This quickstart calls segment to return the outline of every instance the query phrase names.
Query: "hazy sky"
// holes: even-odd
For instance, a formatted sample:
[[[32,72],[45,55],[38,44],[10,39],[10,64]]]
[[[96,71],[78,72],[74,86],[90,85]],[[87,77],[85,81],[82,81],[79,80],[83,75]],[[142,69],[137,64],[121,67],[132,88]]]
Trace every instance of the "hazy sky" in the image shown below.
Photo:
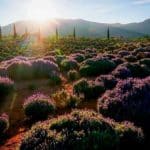
[[[31,19],[39,19],[39,20],[51,18],[80,18],[93,21],[100,22],[112,23],[119,22],[124,23],[133,22],[137,22],[142,21],[148,18],[150,18],[150,0],[0,0],[0,24],[3,25],[16,21],[20,20]]]

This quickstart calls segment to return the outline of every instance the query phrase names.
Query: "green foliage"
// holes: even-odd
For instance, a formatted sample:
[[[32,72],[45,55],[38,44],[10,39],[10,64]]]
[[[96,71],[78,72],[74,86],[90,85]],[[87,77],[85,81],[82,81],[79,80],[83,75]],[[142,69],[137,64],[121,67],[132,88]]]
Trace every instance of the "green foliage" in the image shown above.
[[[79,71],[80,71],[81,76],[86,76],[84,77],[92,76],[96,76],[102,74],[106,74],[113,70],[116,66],[116,64],[112,61],[105,59],[89,59],[85,61],[81,66]]]
[[[51,115],[53,114],[55,109],[55,105],[53,101],[48,97],[42,94],[38,93],[39,94],[35,94],[26,99],[23,105],[24,113],[25,111],[26,116],[31,118],[34,119],[38,119],[38,120],[47,118],[47,116],[51,114]]]
[[[2,98],[9,95],[12,91],[13,93],[14,87],[14,82],[8,78],[0,77],[0,94],[1,98]]]
[[[140,150],[142,146],[143,134],[141,130],[128,123],[129,124],[118,124],[113,121],[106,119],[94,112],[89,110],[84,111],[82,110],[75,110],[69,114],[56,118],[47,121],[36,125],[29,131],[21,142],[19,149],[22,150],[26,150],[42,148],[56,150],[62,149],[65,150],[88,150],[86,149],[95,150],[124,150],[133,147],[137,150]],[[126,145],[129,141],[131,145]],[[117,127],[121,125],[121,128]],[[128,140],[133,139],[130,141]]]
[[[78,69],[78,65],[77,61],[76,61],[73,59],[65,59],[67,60],[63,60],[61,63],[61,67],[63,71],[67,71],[75,69]]]
[[[70,70],[67,75],[69,80],[72,81],[74,81],[78,79],[79,77],[79,75],[77,71],[75,70]]]
[[[85,99],[94,99],[98,97],[100,95],[105,91],[104,85],[100,83],[95,83],[91,81],[92,82],[85,80],[87,79],[82,79],[78,81],[74,84],[73,90],[76,95],[84,98]]]
[[[51,75],[49,80],[49,84],[53,86],[60,85],[62,82],[61,77],[59,75],[55,74],[53,75]]]
[[[77,107],[80,103],[81,102],[80,98],[76,97],[77,96],[68,93],[67,91],[63,90],[58,92],[57,92],[52,96],[58,108],[65,108],[70,107],[68,108],[73,108]]]

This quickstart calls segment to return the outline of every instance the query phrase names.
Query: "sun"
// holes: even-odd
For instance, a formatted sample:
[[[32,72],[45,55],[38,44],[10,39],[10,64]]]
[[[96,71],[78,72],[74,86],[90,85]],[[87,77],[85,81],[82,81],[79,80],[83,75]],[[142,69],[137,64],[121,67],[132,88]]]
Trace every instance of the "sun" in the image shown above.
[[[41,22],[45,21],[49,19],[51,19],[57,17],[57,11],[56,6],[54,6],[51,0],[31,0],[29,4],[27,9],[28,17],[29,19],[34,20]]]

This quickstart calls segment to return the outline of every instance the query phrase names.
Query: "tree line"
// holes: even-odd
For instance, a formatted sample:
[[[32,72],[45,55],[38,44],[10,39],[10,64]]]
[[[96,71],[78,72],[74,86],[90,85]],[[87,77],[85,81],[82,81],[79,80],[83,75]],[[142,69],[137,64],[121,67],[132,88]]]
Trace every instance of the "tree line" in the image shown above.
[[[17,32],[16,26],[17,25],[13,24],[12,32],[13,30],[12,34],[13,32],[13,38],[16,39],[18,35]],[[59,38],[59,32],[57,27],[56,26],[55,35],[56,40],[60,39]],[[22,35],[26,38],[31,34],[29,33],[27,28],[25,28],[25,33]],[[76,28],[74,27],[72,36],[74,40],[75,40],[77,36],[76,33]],[[108,26],[107,31],[107,36],[106,34],[108,41],[110,38],[110,29]],[[37,34],[37,39],[40,40],[41,40],[41,32],[39,27],[39,30]],[[2,40],[3,36],[2,32],[2,28],[0,25],[0,40]]]

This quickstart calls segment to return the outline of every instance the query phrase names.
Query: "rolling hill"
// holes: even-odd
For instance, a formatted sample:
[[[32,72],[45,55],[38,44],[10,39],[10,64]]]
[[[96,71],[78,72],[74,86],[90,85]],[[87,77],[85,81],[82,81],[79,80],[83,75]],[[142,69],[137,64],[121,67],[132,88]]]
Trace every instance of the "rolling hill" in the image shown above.
[[[12,33],[13,25],[14,23],[16,26],[17,33],[22,34],[24,33],[26,28],[27,28],[30,33],[34,33],[39,31],[39,27],[41,31],[41,33],[45,36],[54,35],[55,33],[56,28],[57,26],[60,35],[63,36],[71,35],[73,33],[73,29],[75,26],[77,36],[82,37],[105,37],[106,35],[107,29],[109,25],[110,29],[110,32],[111,36],[121,36],[130,38],[135,37],[140,37],[150,33],[150,19],[144,21],[139,23],[122,24],[116,23],[118,24],[112,24],[100,23],[88,21],[81,19],[54,19],[44,22],[46,23],[40,24],[38,22],[32,21],[19,21],[2,27],[2,31],[4,35],[7,35]]]

